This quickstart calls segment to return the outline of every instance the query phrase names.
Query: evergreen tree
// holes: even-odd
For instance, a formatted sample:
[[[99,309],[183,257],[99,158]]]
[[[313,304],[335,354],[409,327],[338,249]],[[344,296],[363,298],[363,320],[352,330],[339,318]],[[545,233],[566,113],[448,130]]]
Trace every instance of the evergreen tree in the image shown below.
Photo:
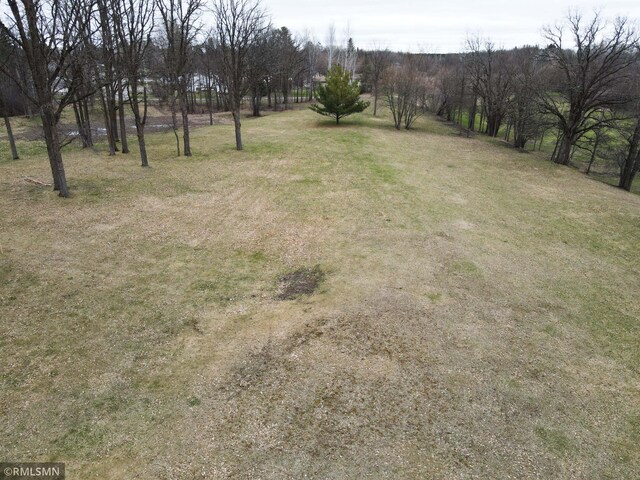
[[[349,72],[344,70],[341,65],[337,64],[331,68],[326,77],[326,85],[319,85],[317,88],[315,98],[321,105],[316,103],[308,107],[320,114],[336,118],[336,124],[339,124],[339,119],[357,112],[361,112],[369,106],[369,102],[362,101],[359,97],[360,89],[357,83],[351,82]]]

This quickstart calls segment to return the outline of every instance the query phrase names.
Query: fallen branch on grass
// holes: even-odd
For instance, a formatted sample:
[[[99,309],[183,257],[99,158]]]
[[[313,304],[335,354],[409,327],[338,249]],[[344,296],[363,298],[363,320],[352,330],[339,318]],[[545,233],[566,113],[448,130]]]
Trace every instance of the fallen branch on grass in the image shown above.
[[[39,185],[46,186],[50,186],[53,184],[49,183],[46,183],[36,179],[29,177],[24,177],[24,179],[25,181]]]

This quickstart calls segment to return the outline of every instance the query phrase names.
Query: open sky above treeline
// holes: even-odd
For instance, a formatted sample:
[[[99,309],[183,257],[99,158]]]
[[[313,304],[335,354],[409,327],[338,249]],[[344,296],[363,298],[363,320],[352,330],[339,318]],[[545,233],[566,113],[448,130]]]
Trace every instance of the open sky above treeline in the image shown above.
[[[524,45],[542,44],[541,28],[561,21],[571,9],[577,9],[590,19],[595,9],[599,11],[603,18],[613,19],[617,16],[625,16],[637,23],[640,18],[640,0],[583,0],[579,1],[551,0],[524,1],[512,0],[494,0],[490,2],[479,2],[475,0],[441,1],[381,0],[323,0],[311,2],[301,2],[297,0],[263,0],[262,4],[270,11],[274,27],[286,26],[298,34],[307,33],[318,41],[326,44],[329,25],[335,24],[337,42],[346,43],[348,30],[357,47],[368,49],[377,45],[398,51],[449,53],[463,51],[466,37],[478,35],[492,39],[496,45],[508,48]]]

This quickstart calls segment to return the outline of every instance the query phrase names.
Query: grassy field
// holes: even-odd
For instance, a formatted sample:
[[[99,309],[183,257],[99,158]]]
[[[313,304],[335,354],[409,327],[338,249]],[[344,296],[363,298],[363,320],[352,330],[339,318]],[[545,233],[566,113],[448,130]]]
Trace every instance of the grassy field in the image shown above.
[[[613,156],[614,151],[628,149],[628,144],[621,134],[613,129],[607,129],[607,146],[601,145],[597,150],[597,154],[591,167],[589,175],[593,178],[614,186],[618,185],[620,177],[620,168]],[[594,137],[593,132],[588,132],[580,143],[583,148],[574,148],[570,162],[571,166],[585,173],[591,160],[591,150]],[[546,129],[540,146],[540,140],[536,139],[535,150],[540,151],[543,158],[550,158],[553,154],[557,138],[555,128]],[[506,133],[506,125],[503,125],[495,141],[503,143]],[[466,111],[462,113],[463,135],[468,131],[464,129],[468,124],[469,115]],[[640,194],[640,181],[635,181],[631,189],[632,193]],[[534,143],[531,139],[526,145],[525,150],[534,151]],[[479,112],[476,116],[475,128],[479,130],[481,115]],[[633,131],[633,124],[627,120],[627,126]],[[514,131],[510,132],[510,142],[513,143]],[[471,134],[477,135],[478,131]]]
[[[148,140],[151,169],[141,169],[137,157],[68,149],[65,156],[72,198],[64,200],[24,177],[50,181],[44,148],[37,142],[21,142],[22,161],[0,160],[0,461],[65,461],[69,479],[327,478],[501,478],[632,479],[640,469],[640,197],[480,137],[467,139],[431,117],[418,120],[415,131],[394,131],[390,121],[366,114],[347,119],[338,127],[309,111],[293,111],[243,121],[246,151],[234,151],[232,126],[201,127],[192,131],[193,158],[175,158],[173,133],[154,133]],[[290,299],[283,293],[293,272],[315,272],[316,291]]]

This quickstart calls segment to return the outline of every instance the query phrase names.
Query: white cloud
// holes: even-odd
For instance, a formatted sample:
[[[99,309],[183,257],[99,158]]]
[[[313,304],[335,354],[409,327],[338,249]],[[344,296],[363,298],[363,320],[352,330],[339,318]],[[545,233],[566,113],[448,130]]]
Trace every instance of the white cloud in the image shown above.
[[[329,25],[334,22],[338,39],[342,41],[347,25],[357,46],[367,48],[375,43],[396,50],[421,51],[425,48],[442,53],[462,50],[466,35],[478,33],[493,40],[496,44],[508,47],[543,42],[540,33],[543,26],[562,20],[572,6],[572,2],[545,0],[526,2],[499,0],[488,2],[461,0],[455,2],[402,0],[396,1],[364,0],[315,0],[311,3],[291,0],[270,0],[262,3],[271,12],[274,26],[286,26],[296,32],[302,33],[307,30],[318,40],[324,43]],[[588,17],[594,9],[599,9],[604,17],[625,16],[636,19],[640,18],[640,2],[624,0],[597,2],[587,0],[580,2],[580,10]]]

